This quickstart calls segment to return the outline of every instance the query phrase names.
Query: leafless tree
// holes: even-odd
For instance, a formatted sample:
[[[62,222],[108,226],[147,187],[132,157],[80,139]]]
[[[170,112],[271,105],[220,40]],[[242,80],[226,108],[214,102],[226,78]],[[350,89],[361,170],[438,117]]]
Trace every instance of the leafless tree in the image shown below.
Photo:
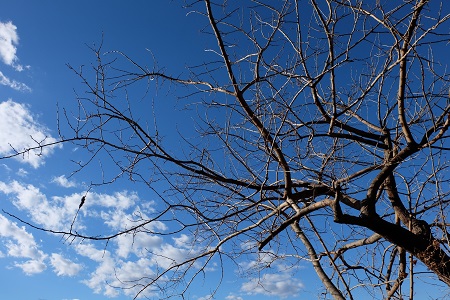
[[[190,2],[186,9],[205,18],[210,26],[202,29],[206,39],[215,41],[208,50],[212,59],[180,71],[159,68],[152,56],[138,60],[118,51],[104,53],[101,47],[93,48],[98,62],[91,68],[73,69],[84,82],[88,92],[78,96],[79,114],[74,116],[63,110],[59,118],[61,143],[71,142],[82,146],[93,155],[89,162],[80,165],[81,169],[105,153],[118,169],[118,174],[106,174],[101,184],[113,183],[119,176],[143,183],[160,196],[165,208],[149,219],[136,220],[136,226],[109,236],[89,236],[70,231],[59,232],[77,238],[108,240],[122,234],[147,234],[146,225],[156,220],[169,222],[176,232],[190,231],[199,250],[185,262],[176,262],[153,278],[137,282],[143,290],[155,286],[165,289],[182,283],[184,292],[213,257],[236,257],[244,252],[267,252],[277,259],[307,260],[312,264],[329,297],[337,299],[352,299],[355,293],[366,293],[376,298],[414,298],[414,277],[431,276],[450,286],[449,192],[449,134],[450,116],[448,59],[449,37],[449,7],[445,1],[409,0],[397,1],[312,0],[256,1],[204,1]],[[157,113],[152,112],[151,99],[163,101],[161,94],[184,93],[178,104],[196,112],[196,120],[191,123],[184,118],[177,141],[159,126]],[[129,92],[143,87],[146,92],[142,99]],[[140,106],[147,102],[148,111],[142,112]],[[429,270],[418,275],[415,267]],[[194,262],[201,262],[203,267],[194,267]],[[36,148],[49,146],[42,142]],[[166,191],[158,189],[165,183]],[[242,242],[250,246],[243,250]]]

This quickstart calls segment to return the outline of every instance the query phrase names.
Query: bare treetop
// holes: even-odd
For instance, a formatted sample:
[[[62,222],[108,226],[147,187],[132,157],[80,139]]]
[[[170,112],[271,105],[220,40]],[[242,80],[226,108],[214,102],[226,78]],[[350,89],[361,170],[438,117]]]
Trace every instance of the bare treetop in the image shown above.
[[[70,231],[60,232],[75,238],[109,240],[122,234],[147,234],[146,225],[155,220],[166,222],[174,232],[189,232],[199,249],[187,261],[174,263],[155,276],[132,283],[145,289],[157,286],[169,297],[174,286],[182,286],[173,293],[183,293],[214,257],[226,257],[237,260],[240,254],[257,252],[269,254],[273,259],[288,260],[294,265],[305,259],[312,264],[329,297],[348,300],[365,293],[375,298],[413,297],[416,277],[431,276],[450,286],[449,194],[450,107],[449,92],[449,8],[445,1],[410,0],[406,1],[210,1],[190,3],[186,10],[207,19],[209,26],[203,29],[207,51],[198,54],[203,63],[176,70],[159,67],[155,57],[132,58],[121,52],[93,48],[98,62],[91,68],[73,68],[88,89],[78,95],[79,114],[74,116],[62,109],[59,119],[61,143],[73,142],[92,154],[92,159],[114,164],[119,172],[105,175],[100,184],[113,184],[116,177],[125,177],[144,184],[158,195],[165,206],[150,219],[138,219],[135,226],[109,236],[93,236]],[[193,108],[185,113],[194,119],[172,120],[179,128],[179,136],[175,138],[161,126],[157,110],[141,111],[142,101],[162,101],[171,95],[180,96],[179,106]],[[417,275],[418,264],[429,271]],[[45,140],[36,147],[46,148]]]

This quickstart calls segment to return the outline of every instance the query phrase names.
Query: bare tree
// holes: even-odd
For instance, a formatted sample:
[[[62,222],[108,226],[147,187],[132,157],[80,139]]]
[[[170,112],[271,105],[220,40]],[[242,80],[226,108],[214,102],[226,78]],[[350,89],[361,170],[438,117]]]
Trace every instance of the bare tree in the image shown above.
[[[65,111],[60,115],[61,143],[73,142],[92,153],[90,163],[99,155],[106,153],[118,170],[118,174],[106,174],[101,184],[113,183],[116,178],[127,176],[131,180],[143,183],[159,195],[166,207],[149,219],[137,219],[136,226],[109,236],[90,236],[71,231],[59,232],[74,237],[107,240],[123,234],[147,234],[146,225],[156,220],[170,223],[175,232],[190,231],[199,250],[184,262],[176,262],[153,278],[133,283],[141,286],[141,291],[155,285],[165,291],[182,283],[181,294],[202,271],[202,267],[193,267],[195,262],[201,262],[204,268],[213,257],[235,257],[245,252],[265,251],[275,259],[286,258],[310,261],[329,295],[336,299],[352,299],[355,292],[364,292],[377,298],[414,298],[414,278],[431,275],[450,286],[449,193],[449,134],[450,116],[448,59],[449,11],[445,1],[421,0],[387,1],[321,0],[247,1],[204,1],[189,4],[187,9],[205,17],[210,24],[203,32],[215,41],[210,50],[216,58],[183,71],[160,69],[155,62],[148,66],[118,51],[104,53],[101,47],[93,48],[98,63],[90,70],[74,69],[87,87],[87,93],[78,97],[79,115],[73,116]],[[198,118],[192,124],[184,123],[176,145],[153,120],[159,118],[152,113],[139,111],[142,101],[149,103],[152,93],[171,93],[174,89],[185,94],[179,103],[196,109]],[[143,99],[128,95],[129,89],[141,87],[144,82],[146,94]],[[423,265],[430,271],[418,274],[413,270]],[[169,187],[166,191],[157,190],[162,181]],[[36,148],[49,146],[43,141]],[[192,134],[185,134],[185,128],[190,128]],[[251,245],[243,250],[241,243]]]

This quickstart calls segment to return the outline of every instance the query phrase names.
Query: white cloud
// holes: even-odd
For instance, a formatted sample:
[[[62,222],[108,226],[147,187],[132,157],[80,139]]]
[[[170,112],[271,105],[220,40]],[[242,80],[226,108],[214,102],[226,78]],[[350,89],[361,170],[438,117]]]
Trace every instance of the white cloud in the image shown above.
[[[191,250],[174,247],[173,245],[169,244],[164,244],[158,249],[156,249],[152,252],[153,256],[153,261],[159,266],[165,269],[169,268],[186,260],[192,257],[196,254],[195,250]]]
[[[119,291],[115,288],[110,285],[108,281],[112,278],[114,281],[114,277],[116,273],[115,264],[114,260],[110,257],[104,257],[98,266],[95,271],[90,274],[90,278],[82,281],[86,285],[94,291],[94,292],[99,294],[102,293],[107,296],[114,297],[119,295]]]
[[[102,211],[99,216],[105,221],[103,222],[115,231],[120,230],[120,231],[129,229],[146,220],[152,219],[144,213],[139,207],[135,207],[134,211],[130,213],[125,212],[124,209],[128,209],[131,205],[140,201],[138,195],[135,193],[130,193],[126,191],[121,191],[110,196],[108,195],[99,195],[101,199],[94,199],[93,203],[98,203],[103,204],[103,207],[112,208],[110,211]],[[147,231],[163,231],[167,230],[167,226],[163,223],[159,221],[154,220],[144,226],[143,229]]]
[[[24,227],[18,227],[17,224],[11,221],[4,216],[0,214],[0,235],[7,250],[6,256],[17,258],[25,258],[29,260],[21,263],[17,262],[13,265],[20,268],[28,275],[39,273],[45,270],[46,266],[44,262],[47,256],[43,251],[39,250],[38,246],[34,239],[33,235],[27,232]]]
[[[281,263],[282,259],[278,259],[283,255],[279,253],[277,254],[269,250],[270,251],[264,252],[258,252],[255,259],[240,262],[240,265],[242,269],[247,270],[259,270],[264,269],[268,266],[275,267],[282,270],[287,268],[285,265]]]
[[[175,263],[180,263],[195,254],[195,250],[181,249],[169,244],[164,243],[161,237],[142,232],[135,233],[137,234],[122,235],[115,239],[115,243],[109,245],[117,245],[116,251],[95,248],[94,244],[80,244],[76,245],[76,249],[77,253],[90,259],[98,263],[96,268],[83,283],[98,293],[111,297],[117,296],[121,292],[126,295],[133,296],[140,292],[141,288],[147,285],[152,276],[156,276],[156,269],[160,272],[170,267]],[[149,287],[139,295],[142,297],[150,297],[156,295],[157,291],[154,287]],[[160,285],[164,285],[165,277],[161,277],[158,281]],[[133,252],[136,256],[130,256]]]
[[[54,177],[52,180],[52,182],[57,184],[58,185],[62,187],[68,188],[72,187],[76,187],[77,185],[75,181],[68,180],[65,176],[66,175],[60,175],[62,176]]]
[[[0,58],[6,65],[10,65],[17,71],[21,72],[24,68],[22,65],[18,64],[18,58],[16,54],[17,50],[17,46],[19,42],[19,37],[17,33],[17,28],[11,21],[4,23],[0,22]]]
[[[22,269],[23,272],[27,275],[32,275],[37,274],[42,272],[46,269],[46,265],[41,261],[37,260],[30,260],[23,263],[15,263],[15,266]]]
[[[259,294],[273,297],[277,297],[284,298],[293,297],[297,296],[303,287],[303,284],[297,278],[293,277],[290,273],[284,272],[286,273],[266,274],[259,278],[253,278],[243,283],[241,287],[241,291],[245,292],[250,295],[255,295]]]
[[[116,273],[115,267],[116,263],[112,257],[110,252],[106,249],[100,250],[95,248],[95,246],[89,243],[84,244],[77,244],[75,247],[76,252],[80,255],[84,256],[98,263],[98,265],[95,270],[95,271],[90,274],[90,278],[82,281],[86,285],[98,294],[102,293],[110,297],[114,297],[119,295],[119,291],[112,287],[108,282],[109,279],[114,277]]]
[[[190,236],[184,234],[164,240],[163,237],[150,233],[156,231],[163,231],[168,228],[161,222],[154,220],[143,227],[141,231],[136,231],[126,235],[122,235],[108,243],[93,244],[84,242],[72,244],[80,263],[68,259],[57,253],[49,255],[42,252],[35,242],[32,235],[0,215],[0,237],[6,240],[4,255],[8,257],[25,258],[26,260],[12,263],[16,267],[20,268],[27,274],[35,274],[44,271],[48,262],[57,276],[74,276],[82,272],[90,272],[83,275],[85,279],[83,283],[96,292],[112,298],[121,294],[134,296],[157,274],[198,254],[200,245],[192,245]],[[6,194],[13,204],[35,224],[53,230],[68,230],[76,213],[83,193],[75,193],[65,196],[48,196],[35,186],[14,181],[7,183],[0,181],[0,193]],[[86,224],[95,224],[92,228],[96,233],[111,230],[115,232],[128,228],[146,220],[152,220],[137,205],[143,202],[136,193],[121,191],[110,195],[91,192],[87,194],[85,206],[81,209],[73,229],[80,233],[87,230]],[[158,292],[153,286],[140,293],[140,297],[154,297]],[[168,277],[176,274],[169,272],[158,280],[158,284],[164,285]],[[194,271],[200,267],[195,264],[188,266]],[[151,211],[155,207],[147,206],[145,212]],[[178,267],[175,271],[184,272]]]
[[[178,237],[174,237],[172,238],[174,241],[176,246],[179,247],[190,247],[188,246],[191,241],[191,238],[185,234],[182,234],[182,235]]]
[[[121,262],[118,266],[116,270],[116,276],[110,278],[111,285],[118,287],[123,287],[125,295],[133,297],[139,293],[144,286],[148,284],[148,280],[154,276],[155,276],[155,271],[150,267],[153,267],[153,263],[149,259],[143,258],[138,259],[140,260],[134,261]],[[151,297],[156,295],[159,291],[157,287],[153,286],[148,286],[139,296],[139,298]]]
[[[155,274],[151,267],[154,266],[153,262],[146,258],[141,258],[136,261],[124,261],[119,259],[115,259],[110,251],[104,249],[100,250],[95,248],[92,244],[78,244],[76,248],[77,253],[99,263],[95,270],[90,274],[88,279],[81,281],[86,285],[92,289],[96,293],[101,293],[109,297],[113,297],[118,296],[121,291],[126,295],[131,296],[135,296],[147,282],[149,278]],[[150,297],[156,293],[155,288],[148,287],[140,296],[143,297]]]
[[[105,207],[110,207],[121,210],[127,209],[133,206],[139,198],[136,193],[130,193],[127,191],[123,191],[121,192],[117,192],[111,195],[105,194],[97,194],[93,196],[97,198],[92,203]]]
[[[0,22],[0,57],[3,62],[8,65],[12,65],[17,60],[16,51],[17,50],[16,46],[19,42],[19,38],[17,32],[17,27],[10,21],[6,23]]]
[[[0,128],[3,128],[0,132],[0,155],[11,155],[15,153],[14,149],[17,151],[22,151],[29,148],[38,146],[38,143],[52,143],[57,141],[51,136],[48,129],[37,122],[33,117],[27,106],[10,100],[0,103]],[[60,146],[48,146],[44,148],[32,150],[22,155],[15,157],[22,162],[27,163],[36,168],[44,163],[44,158],[52,154],[55,148]]]
[[[247,275],[247,281],[241,285],[241,291],[249,295],[264,295],[272,297],[285,298],[295,297],[299,294],[303,287],[301,280],[295,277],[294,274],[301,266],[297,264],[288,264],[288,260],[284,259],[283,253],[276,253],[271,250],[257,254],[254,259],[247,260],[240,262],[241,269],[248,274],[255,272],[261,275],[252,278]]]
[[[32,221],[38,225],[44,226],[46,229],[57,230],[68,230],[68,224],[71,224],[76,213],[82,197],[85,193],[75,193],[62,197],[58,196],[48,197],[37,187],[30,184],[25,184],[15,181],[8,183],[0,181],[0,192],[11,196],[12,202],[18,209],[25,211],[29,214]],[[74,225],[73,229],[79,231],[85,228],[82,217],[85,216],[95,218],[102,217],[104,224],[116,231],[135,226],[139,220],[135,220],[138,210],[136,209],[131,215],[123,211],[129,209],[136,201],[140,201],[137,193],[130,193],[126,191],[121,191],[110,195],[91,192],[87,194],[85,203]],[[145,227],[146,229],[151,230],[158,228],[162,230],[166,228],[161,222],[155,221]],[[141,212],[139,212],[139,218],[148,218]],[[101,210],[106,208],[111,210],[107,212]],[[142,241],[142,245],[146,245],[149,243]],[[158,241],[151,241],[154,243]]]
[[[53,253],[50,258],[50,262],[55,272],[58,276],[74,276],[78,274],[82,269],[83,268],[81,264],[78,264],[66,259],[61,255],[56,253]]]
[[[25,67],[18,63],[18,58],[16,54],[17,50],[17,46],[19,42],[19,38],[17,32],[17,28],[12,22],[8,22],[4,23],[0,22],[0,59],[3,63],[12,67],[17,71],[21,72],[22,71],[29,68],[29,66],[25,66]],[[25,84],[9,78],[0,71],[0,84],[7,86],[11,88],[19,91],[30,92],[32,89]]]
[[[134,242],[131,246],[132,238],[128,235],[123,237],[119,237],[116,241],[118,246],[117,251],[112,251],[105,248],[97,249],[92,243],[84,243],[75,245],[75,249],[78,254],[86,257],[98,263],[95,269],[83,283],[89,287],[96,293],[100,293],[109,297],[114,297],[122,293],[129,296],[134,296],[141,291],[142,288],[147,285],[151,278],[157,276],[156,272],[162,272],[166,268],[172,266],[175,261],[180,262],[189,257],[192,253],[185,249],[180,249],[168,244],[162,244],[162,238],[140,232],[134,236]],[[138,297],[153,297],[158,294],[157,286],[163,286],[167,277],[162,276],[158,281],[159,285],[152,286],[145,289]],[[135,260],[127,254],[131,252],[139,255]],[[170,272],[166,275],[170,276]]]
[[[243,298],[239,296],[233,295],[235,294],[231,294],[227,296],[226,295],[225,300],[243,300]]]
[[[77,244],[75,247],[75,251],[76,249],[77,253],[90,259],[97,262],[101,262],[105,260],[103,259],[109,260],[111,256],[111,253],[107,250],[104,249],[100,250],[95,248],[92,244],[88,243],[85,243],[81,244]]]
[[[138,257],[148,256],[148,251],[154,249],[158,247],[162,244],[162,238],[154,235],[147,234],[142,232],[138,232],[137,234],[128,234],[119,236],[115,241],[118,245],[117,249],[117,253],[120,257],[127,258],[130,253],[134,253]]]
[[[43,225],[46,229],[59,230],[68,229],[67,226],[72,220],[76,212],[81,194],[74,194],[64,198],[58,197],[54,197],[52,203],[47,199],[46,195],[41,192],[38,188],[32,185],[25,185],[15,181],[9,183],[1,182],[0,180],[0,192],[14,195],[12,202],[16,207],[29,213],[32,221],[39,225]],[[75,225],[81,226],[78,222]],[[74,228],[78,229],[81,227],[76,227]]]
[[[202,297],[197,298],[197,300],[210,300],[214,299],[212,295],[210,294]]]
[[[43,254],[38,248],[33,236],[33,235],[27,232],[24,227],[18,227],[17,224],[11,221],[4,216],[0,214],[0,237],[5,238],[8,240],[5,244],[8,250],[7,255],[14,257],[23,257],[35,259],[36,258],[41,258]]]

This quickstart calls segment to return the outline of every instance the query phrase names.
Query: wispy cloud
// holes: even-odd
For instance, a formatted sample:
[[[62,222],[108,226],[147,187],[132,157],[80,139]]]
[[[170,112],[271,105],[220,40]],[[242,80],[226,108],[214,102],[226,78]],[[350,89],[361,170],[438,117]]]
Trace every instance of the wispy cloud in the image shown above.
[[[16,90],[26,92],[31,92],[31,88],[26,85],[26,84],[19,82],[15,80],[12,80],[7,77],[0,71],[0,84],[3,85],[4,85]]]
[[[304,286],[300,279],[294,276],[295,271],[301,266],[295,265],[287,265],[282,253],[274,253],[269,251],[269,252],[257,254],[257,259],[243,262],[239,265],[247,272],[256,271],[257,275],[254,277],[247,277],[247,279],[241,286],[240,291],[248,295],[262,295],[284,299],[287,298],[293,298],[299,295]],[[271,269],[267,269],[267,265],[271,265]],[[260,271],[264,269],[266,269],[265,274]]]
[[[28,171],[24,170],[26,169],[20,168],[19,168],[17,172],[17,175],[21,177],[26,177],[28,175]]]
[[[242,291],[250,295],[255,295],[259,294],[274,297],[286,298],[293,297],[297,296],[300,292],[303,287],[303,285],[297,278],[293,278],[291,274],[285,273],[275,273],[277,274],[270,273],[262,275],[260,278],[253,278],[248,281],[243,283],[241,287]]]
[[[38,146],[38,143],[49,143],[56,142],[55,138],[51,136],[48,129],[44,126],[38,123],[33,117],[32,113],[27,106],[13,101],[11,99],[0,103],[0,134],[0,155],[10,155],[17,151],[22,151],[28,148]],[[46,157],[52,154],[55,148],[60,146],[49,146],[42,149],[36,149],[28,152],[22,156],[15,157],[22,162],[27,163],[36,168],[43,164]]]

